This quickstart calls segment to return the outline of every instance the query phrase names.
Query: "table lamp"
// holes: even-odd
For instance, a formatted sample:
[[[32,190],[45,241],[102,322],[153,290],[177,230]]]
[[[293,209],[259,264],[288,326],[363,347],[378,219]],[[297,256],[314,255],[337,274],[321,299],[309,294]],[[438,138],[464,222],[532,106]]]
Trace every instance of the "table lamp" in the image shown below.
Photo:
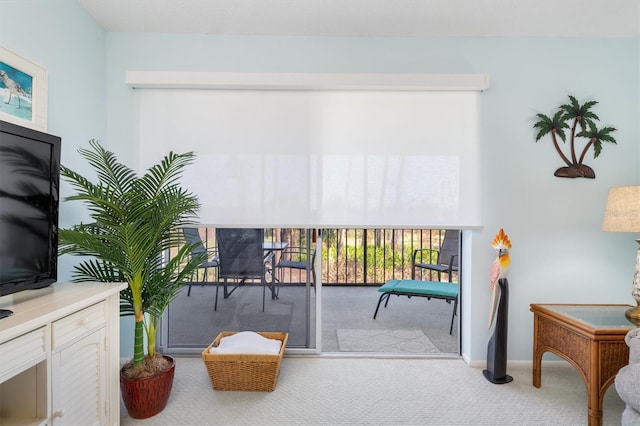
[[[620,232],[640,232],[640,186],[624,186],[610,188],[608,196],[602,228],[605,231]],[[625,316],[636,324],[640,319],[640,246],[639,248],[636,259],[632,287],[632,297],[636,300],[637,306],[626,311]],[[640,245],[640,239],[635,240]]]

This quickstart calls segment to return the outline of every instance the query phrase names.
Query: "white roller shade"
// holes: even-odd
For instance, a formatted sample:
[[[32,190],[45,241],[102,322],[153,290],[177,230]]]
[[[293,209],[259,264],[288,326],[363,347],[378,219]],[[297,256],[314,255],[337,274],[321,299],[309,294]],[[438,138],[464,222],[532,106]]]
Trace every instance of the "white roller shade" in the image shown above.
[[[282,227],[334,227],[471,228],[481,226],[480,187],[479,91],[355,91],[138,89],[136,93],[139,111],[139,138],[141,170],[156,162],[171,149],[176,152],[197,151],[197,163],[186,171],[184,184],[199,195],[201,222],[206,225]]]

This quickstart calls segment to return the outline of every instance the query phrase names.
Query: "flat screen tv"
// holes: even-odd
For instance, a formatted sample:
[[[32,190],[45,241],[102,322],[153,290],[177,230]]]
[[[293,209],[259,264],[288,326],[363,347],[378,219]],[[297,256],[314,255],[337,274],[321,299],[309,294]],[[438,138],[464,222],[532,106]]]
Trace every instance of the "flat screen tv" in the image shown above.
[[[58,220],[61,138],[0,120],[0,297],[25,290],[43,288],[57,281]]]

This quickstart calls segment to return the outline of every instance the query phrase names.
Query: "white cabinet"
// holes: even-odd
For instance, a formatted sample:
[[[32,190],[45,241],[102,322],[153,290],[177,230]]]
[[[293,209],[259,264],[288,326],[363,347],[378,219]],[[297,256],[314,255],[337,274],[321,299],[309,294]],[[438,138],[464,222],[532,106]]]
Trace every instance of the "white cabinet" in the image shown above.
[[[13,310],[15,315],[0,320],[0,425],[118,425],[119,419],[119,291],[126,288],[126,284],[100,283],[63,283],[40,290],[23,292],[0,298],[0,307]]]
[[[104,356],[105,348],[105,331],[103,327],[66,348],[52,355],[52,421],[53,426],[72,425],[104,425],[106,414],[106,394],[105,390],[106,373]]]
[[[54,426],[71,425],[105,425],[106,409],[106,364],[105,360],[106,312],[106,302],[101,302],[53,322],[52,327],[52,413]]]

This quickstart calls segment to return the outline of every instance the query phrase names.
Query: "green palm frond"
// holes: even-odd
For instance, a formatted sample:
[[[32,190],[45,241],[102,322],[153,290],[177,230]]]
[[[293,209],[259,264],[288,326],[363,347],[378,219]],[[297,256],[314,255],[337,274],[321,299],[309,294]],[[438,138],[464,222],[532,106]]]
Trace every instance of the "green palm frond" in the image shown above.
[[[599,102],[595,101],[588,101],[581,105],[575,97],[569,94],[570,103],[561,105],[559,109],[563,112],[563,118],[565,121],[576,120],[580,125],[582,130],[584,130],[589,122],[599,119],[596,114],[589,110]]]
[[[598,132],[597,136],[594,136],[596,139],[594,143],[594,158],[597,158],[600,154],[602,150],[602,142],[607,142],[617,144],[616,140],[609,134],[617,129],[610,127],[604,127]]]
[[[84,202],[92,222],[59,231],[59,253],[86,257],[74,269],[74,279],[80,281],[128,281],[129,287],[121,293],[121,314],[126,315],[136,314],[136,321],[141,321],[144,313],[150,314],[151,321],[158,321],[169,303],[178,293],[182,285],[203,260],[190,255],[190,246],[186,245],[183,238],[176,237],[176,228],[194,224],[199,206],[197,197],[180,186],[179,181],[185,168],[196,160],[194,153],[177,154],[172,152],[167,155],[157,164],[149,168],[142,176],[138,176],[128,167],[118,162],[114,154],[106,150],[96,141],[92,139],[90,149],[79,149],[80,153],[96,171],[98,182],[94,182],[64,166],[60,169],[62,177],[69,181],[76,192],[65,200]],[[168,262],[163,261],[163,254],[169,249],[177,249],[177,254]],[[149,333],[157,329],[157,324],[148,324],[145,328]],[[142,360],[143,354],[135,352],[133,361]],[[155,336],[149,336],[149,342],[155,341]],[[153,353],[153,349],[149,348],[147,353]]]
[[[534,128],[540,129],[536,136],[536,141],[540,140],[541,138],[550,133],[553,132],[564,141],[566,140],[566,134],[564,130],[570,127],[563,121],[563,115],[561,111],[557,111],[554,115],[552,119],[544,114],[539,113],[537,116],[540,120],[534,124]]]
[[[567,113],[570,113],[570,111],[574,111],[579,109],[579,103],[577,99],[573,96],[569,94],[570,104],[564,104],[559,107],[559,108]]]
[[[561,111],[557,111],[553,118],[552,123],[554,127],[556,134],[562,139],[563,143],[566,139],[565,129],[569,129],[569,125],[563,120],[563,116]]]
[[[598,129],[594,123],[590,123],[587,130],[580,132],[577,136],[588,138],[590,142],[585,147],[580,158],[579,163],[582,163],[587,151],[592,144],[594,147],[594,158],[597,158],[600,154],[602,150],[602,142],[617,144],[616,139],[610,134],[617,130],[615,127],[608,126]]]
[[[90,145],[93,150],[80,148],[79,152],[89,163],[97,173],[100,182],[104,185],[112,188],[119,195],[126,193],[131,185],[135,180],[136,176],[135,172],[123,164],[119,163],[114,153],[106,150],[101,146],[99,142],[95,140],[91,140]]]
[[[537,116],[540,120],[534,124],[533,128],[538,128],[539,130],[536,136],[536,142],[546,135],[551,132],[553,126],[550,118],[544,114],[538,112]]]
[[[590,122],[595,121],[599,121],[599,117],[594,113],[590,111],[585,111],[582,116],[585,120],[585,121]]]

